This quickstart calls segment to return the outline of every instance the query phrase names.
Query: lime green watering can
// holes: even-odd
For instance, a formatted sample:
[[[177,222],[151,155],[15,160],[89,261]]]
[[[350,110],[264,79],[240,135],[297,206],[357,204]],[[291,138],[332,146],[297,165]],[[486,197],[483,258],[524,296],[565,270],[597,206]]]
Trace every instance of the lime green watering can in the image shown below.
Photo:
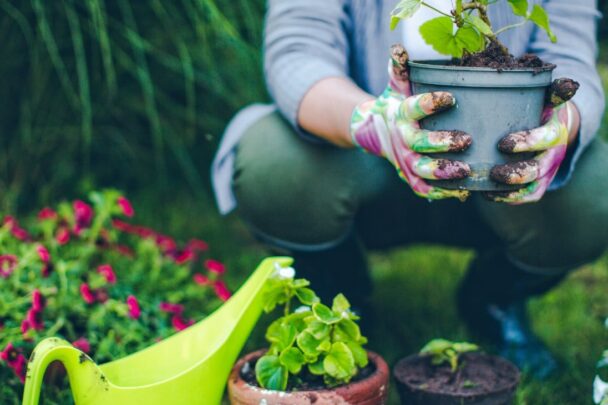
[[[262,292],[265,282],[277,266],[285,267],[293,263],[291,258],[278,257],[264,260],[239,291],[220,308],[200,322],[148,348],[123,358],[101,365],[95,364],[88,356],[65,341],[57,338],[48,338],[38,343],[29,361],[23,400],[23,405],[37,405],[41,386],[46,367],[53,361],[61,361],[66,368],[75,403],[79,405],[106,405],[141,404],[149,405],[188,404],[214,405],[220,404],[229,373],[246,340],[262,312]]]

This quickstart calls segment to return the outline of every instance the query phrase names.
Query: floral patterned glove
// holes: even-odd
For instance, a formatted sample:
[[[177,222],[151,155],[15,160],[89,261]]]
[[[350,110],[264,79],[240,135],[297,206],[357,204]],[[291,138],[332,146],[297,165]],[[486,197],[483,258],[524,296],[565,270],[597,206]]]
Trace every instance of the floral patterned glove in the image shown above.
[[[387,88],[381,96],[374,100],[366,101],[355,108],[351,122],[351,135],[355,144],[367,152],[386,158],[395,166],[400,177],[405,180],[418,196],[431,200],[449,198],[457,198],[464,201],[470,193],[465,190],[448,190],[430,185],[426,180],[447,179],[461,179],[470,175],[470,167],[464,162],[441,159],[434,159],[424,154],[462,151],[469,147],[472,141],[471,136],[461,131],[428,131],[421,128],[418,121],[430,115],[452,107],[456,103],[451,93],[441,92],[428,93],[412,96],[407,67],[408,55],[403,46],[395,45],[391,50],[391,59],[389,63],[390,82]]]
[[[500,141],[498,147],[503,153],[541,152],[532,159],[495,166],[491,172],[491,178],[496,181],[508,184],[526,184],[526,186],[516,191],[486,193],[486,197],[494,201],[515,205],[539,201],[543,196],[554,178],[560,166],[566,155],[569,135],[573,126],[576,107],[569,101],[575,94],[579,86],[578,82],[568,79],[556,79],[548,91],[547,104],[543,112],[542,126],[532,130],[518,132],[508,135]]]

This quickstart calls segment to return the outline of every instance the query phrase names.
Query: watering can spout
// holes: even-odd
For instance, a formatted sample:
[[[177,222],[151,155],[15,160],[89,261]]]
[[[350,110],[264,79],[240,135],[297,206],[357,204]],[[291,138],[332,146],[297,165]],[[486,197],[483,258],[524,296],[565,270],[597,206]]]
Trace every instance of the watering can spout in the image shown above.
[[[97,365],[84,353],[76,349],[68,342],[58,338],[47,338],[39,343],[31,355],[28,364],[27,378],[22,405],[34,405],[38,404],[43,377],[49,364],[56,361],[61,362],[67,372],[69,381],[76,403],[86,402],[90,398],[79,398],[78,393],[91,397],[102,391],[107,384]]]
[[[220,404],[230,370],[262,312],[264,286],[277,267],[289,266],[293,259],[282,257],[265,259],[257,269],[234,295],[216,311],[198,323],[152,346],[120,359],[98,366],[85,354],[62,339],[48,338],[40,342],[32,354],[28,366],[22,405],[38,405],[43,377],[48,365],[54,361],[60,361],[66,368],[75,403],[82,405],[114,405],[131,404],[162,405],[173,403],[196,405],[211,405]]]

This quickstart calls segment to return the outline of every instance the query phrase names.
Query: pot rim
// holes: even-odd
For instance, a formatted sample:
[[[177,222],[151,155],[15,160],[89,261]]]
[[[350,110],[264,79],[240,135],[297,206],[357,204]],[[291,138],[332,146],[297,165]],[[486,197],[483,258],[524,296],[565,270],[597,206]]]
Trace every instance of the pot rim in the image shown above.
[[[371,351],[367,351],[369,361],[376,365],[376,370],[369,376],[361,380],[336,387],[330,389],[328,388],[317,390],[295,391],[277,391],[265,389],[257,386],[251,385],[241,377],[240,371],[245,363],[262,356],[268,349],[260,349],[247,354],[239,359],[232,369],[228,382],[229,387],[233,385],[233,381],[242,381],[248,387],[254,390],[272,393],[283,393],[288,394],[297,392],[298,394],[317,393],[333,393],[347,387],[351,390],[355,391],[357,386],[371,380],[377,379],[380,383],[385,375],[387,380],[391,377],[390,376],[389,368],[385,360],[378,354]]]
[[[450,65],[446,64],[451,60],[445,59],[438,60],[413,60],[408,61],[408,65],[411,67],[435,70],[460,71],[483,72],[508,73],[527,73],[525,74],[533,73],[537,74],[540,73],[553,71],[557,66],[549,63],[542,67],[516,68],[502,68],[504,69],[485,67],[478,67],[462,66]]]
[[[502,357],[481,352],[468,353],[473,356],[496,360],[504,364],[508,365],[513,373],[514,381],[500,388],[485,393],[469,394],[461,394],[441,392],[435,392],[421,389],[399,379],[395,371],[399,365],[421,358],[426,357],[418,353],[404,357],[397,361],[393,367],[392,373],[396,383],[407,387],[413,391],[433,395],[454,398],[471,398],[475,397],[496,395],[514,390],[518,387],[521,381],[521,372],[512,362]]]

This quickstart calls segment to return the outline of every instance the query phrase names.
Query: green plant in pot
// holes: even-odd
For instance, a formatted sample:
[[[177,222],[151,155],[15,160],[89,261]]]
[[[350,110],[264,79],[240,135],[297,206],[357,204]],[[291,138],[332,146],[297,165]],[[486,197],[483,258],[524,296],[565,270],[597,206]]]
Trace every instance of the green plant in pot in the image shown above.
[[[414,405],[503,405],[511,403],[520,379],[520,373],[513,364],[502,358],[481,353],[477,345],[466,342],[454,342],[443,339],[435,339],[426,344],[418,354],[404,358],[396,364],[393,371],[403,404]]]
[[[277,269],[277,276],[268,282],[264,298],[264,310],[271,313],[278,306],[282,306],[282,316],[270,324],[266,331],[266,338],[270,347],[249,354],[240,359],[233,369],[229,382],[229,396],[232,404],[327,404],[341,403],[356,404],[383,404],[387,398],[389,373],[387,365],[381,357],[364,349],[367,339],[363,336],[357,323],[359,318],[351,309],[348,300],[341,293],[335,297],[331,307],[321,303],[306,279],[293,279],[294,270],[290,268]]]
[[[440,61],[409,61],[409,78],[414,94],[442,91],[447,91],[455,97],[458,106],[421,120],[422,128],[430,130],[459,130],[471,135],[473,140],[470,146],[462,152],[437,154],[436,157],[464,161],[470,168],[470,175],[464,179],[431,181],[433,185],[448,189],[463,189],[477,191],[508,193],[529,186],[528,195],[549,184],[557,170],[543,170],[544,178],[537,176],[520,176],[510,167],[501,167],[509,162],[526,161],[529,165],[543,167],[545,162],[536,153],[543,149],[525,150],[511,147],[513,142],[501,142],[507,135],[536,128],[551,121],[545,107],[562,105],[576,93],[579,84],[569,79],[559,79],[552,83],[552,71],[556,66],[539,60],[538,56],[527,54],[515,59],[499,40],[497,35],[528,23],[536,24],[554,43],[557,39],[550,28],[548,15],[540,5],[530,6],[527,0],[507,0],[513,13],[521,21],[497,29],[493,28],[487,10],[499,1],[483,0],[455,0],[451,11],[446,13],[433,7],[422,0],[401,0],[393,12],[390,28],[395,28],[400,20],[409,18],[423,6],[437,11],[438,16],[420,25],[420,35],[435,51],[453,59]],[[567,135],[556,148],[552,153],[566,154]]]

